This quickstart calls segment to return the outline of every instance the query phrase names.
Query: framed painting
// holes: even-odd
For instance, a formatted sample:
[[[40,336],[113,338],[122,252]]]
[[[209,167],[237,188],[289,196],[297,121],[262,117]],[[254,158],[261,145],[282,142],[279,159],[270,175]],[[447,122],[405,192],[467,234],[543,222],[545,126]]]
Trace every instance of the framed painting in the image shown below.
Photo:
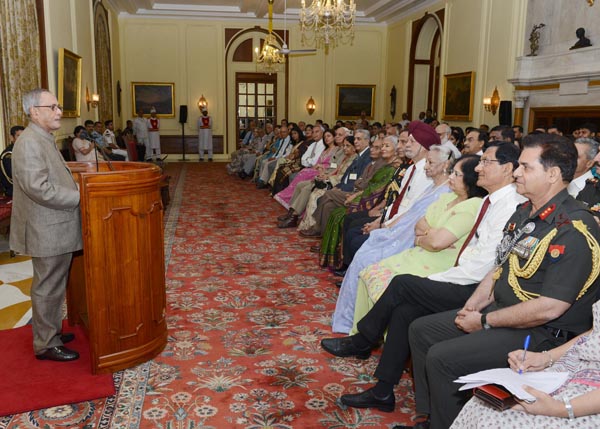
[[[152,107],[156,108],[157,117],[175,117],[174,98],[174,83],[159,83],[137,82],[132,82],[132,113],[135,118],[136,112],[141,109],[145,115],[149,114]]]
[[[63,107],[63,117],[74,118],[80,116],[81,96],[81,78],[82,58],[74,53],[60,47],[58,57],[58,101]]]
[[[474,88],[475,80],[475,71],[444,75],[443,105],[442,120],[468,121],[472,121],[473,115]]]
[[[359,118],[364,114],[366,119],[374,119],[374,109],[376,85],[346,85],[338,84],[336,98],[336,119],[355,119]]]

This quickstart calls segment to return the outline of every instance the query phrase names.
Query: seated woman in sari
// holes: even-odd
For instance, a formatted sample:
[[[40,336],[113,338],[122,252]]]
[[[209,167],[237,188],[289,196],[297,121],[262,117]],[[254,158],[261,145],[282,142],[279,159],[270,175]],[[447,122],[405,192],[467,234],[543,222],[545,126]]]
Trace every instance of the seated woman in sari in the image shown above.
[[[392,278],[397,274],[408,273],[423,276],[443,271],[452,266],[464,241],[472,228],[481,202],[481,197],[487,193],[477,186],[477,175],[475,168],[479,161],[479,157],[464,157],[457,161],[448,181],[447,176],[448,167],[451,162],[448,158],[449,148],[442,146],[432,146],[427,158],[426,171],[434,179],[434,188],[419,199],[411,209],[390,228],[384,228],[373,231],[368,239],[359,249],[344,278],[337,302],[333,320],[334,331],[348,333],[352,328],[357,315],[370,306],[363,304],[365,289],[369,287],[383,292]]]
[[[284,189],[289,185],[290,178],[304,168],[301,163],[301,159],[310,144],[311,143],[305,140],[303,132],[296,126],[294,126],[290,134],[293,146],[291,153],[287,156],[279,160],[278,164],[273,173],[269,182],[272,186],[271,196],[272,196]]]
[[[326,191],[339,183],[347,169],[357,156],[354,144],[354,137],[349,135],[344,138],[341,152],[336,152],[332,158],[329,169],[317,175],[313,180],[301,182],[295,188],[294,193],[290,202],[287,214],[278,217],[278,228],[290,228],[298,226],[299,217],[308,209],[311,213],[316,209],[317,201]],[[312,216],[305,216],[305,219],[312,218]]]
[[[335,145],[334,134],[333,130],[326,130],[323,134],[323,140],[325,144],[325,149],[321,154],[317,162],[314,167],[302,169],[285,189],[281,191],[274,196],[275,200],[285,207],[289,209],[289,203],[294,193],[296,186],[301,182],[314,179],[317,175],[326,170],[329,166],[332,156],[336,153],[339,148]]]
[[[528,386],[523,387],[537,399],[531,403],[520,401],[510,409],[503,411],[498,411],[475,397],[468,402],[454,421],[450,429],[489,429],[496,428],[517,429],[526,428],[530,429],[571,428],[600,428],[600,302],[596,302],[592,308],[594,323],[593,329],[578,336],[560,346],[545,352],[539,353],[528,351],[525,357],[524,350],[516,350],[508,354],[508,365],[515,371],[535,372],[544,371],[550,375],[555,372],[568,372],[569,376],[565,384],[550,395]]]
[[[383,167],[379,168],[366,185],[365,188],[348,196],[345,202],[345,206],[334,209],[328,219],[321,243],[319,262],[322,267],[329,267],[332,269],[338,269],[342,263],[341,252],[341,235],[342,227],[346,213],[350,213],[359,210],[368,210],[378,203],[380,197],[382,198],[385,190],[395,174],[404,162],[402,158],[398,156],[399,139],[395,136],[388,136],[383,139],[381,151],[381,158],[385,164]]]

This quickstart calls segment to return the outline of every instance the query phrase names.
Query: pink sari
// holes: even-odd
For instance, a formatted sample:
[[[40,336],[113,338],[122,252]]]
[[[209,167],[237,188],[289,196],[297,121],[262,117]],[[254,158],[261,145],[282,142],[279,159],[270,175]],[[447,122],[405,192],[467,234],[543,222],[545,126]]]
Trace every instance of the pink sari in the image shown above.
[[[312,180],[321,172],[315,167],[320,166],[323,170],[329,167],[331,158],[335,152],[336,146],[334,145],[322,152],[314,167],[305,168],[301,170],[287,187],[274,196],[274,199],[286,208],[289,208],[289,204],[294,193],[294,191],[298,183]]]

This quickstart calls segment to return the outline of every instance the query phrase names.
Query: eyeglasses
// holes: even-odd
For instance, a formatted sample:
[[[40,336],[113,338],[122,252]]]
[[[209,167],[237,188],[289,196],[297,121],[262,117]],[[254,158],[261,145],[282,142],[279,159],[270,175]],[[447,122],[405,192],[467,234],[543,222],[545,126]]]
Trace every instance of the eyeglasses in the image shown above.
[[[487,167],[488,166],[493,162],[497,162],[500,163],[500,161],[496,159],[493,159],[481,158],[479,162],[479,164],[480,164]]]
[[[63,111],[63,106],[59,104],[54,104],[50,105],[35,105],[32,107],[41,108],[49,108],[53,111],[55,111],[58,109],[62,111]]]
[[[461,172],[454,169],[450,171],[450,175],[454,175],[456,177],[460,177],[464,176],[464,173]]]

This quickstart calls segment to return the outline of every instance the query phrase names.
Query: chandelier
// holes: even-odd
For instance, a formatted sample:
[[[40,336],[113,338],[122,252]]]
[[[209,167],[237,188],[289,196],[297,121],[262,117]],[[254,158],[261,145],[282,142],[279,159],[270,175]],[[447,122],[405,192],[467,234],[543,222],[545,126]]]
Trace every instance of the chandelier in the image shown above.
[[[274,0],[268,0],[268,11],[269,15],[268,34],[265,39],[261,50],[255,47],[255,54],[257,66],[257,70],[259,70],[269,74],[279,71],[279,65],[285,63],[285,55],[280,54],[278,45],[275,37],[272,32],[272,26],[273,4]]]
[[[334,47],[340,42],[344,43],[351,42],[354,37],[354,24],[356,8],[354,0],[350,0],[348,5],[346,0],[313,0],[310,6],[306,8],[305,0],[301,1],[300,21],[302,37],[302,43],[306,43],[312,44],[316,42],[316,46],[324,45],[327,48],[331,43]]]

